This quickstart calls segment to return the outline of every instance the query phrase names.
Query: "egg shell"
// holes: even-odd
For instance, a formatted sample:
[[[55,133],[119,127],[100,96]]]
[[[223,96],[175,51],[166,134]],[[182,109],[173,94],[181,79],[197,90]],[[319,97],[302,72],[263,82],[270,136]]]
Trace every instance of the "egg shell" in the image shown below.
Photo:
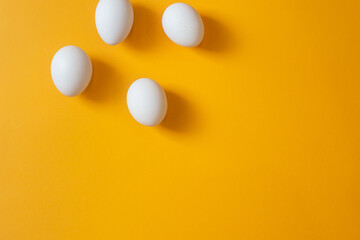
[[[179,45],[186,47],[194,47],[200,44],[203,38],[204,34],[204,25],[201,17],[195,9],[189,5],[184,3],[174,3],[167,8],[164,12],[162,19],[162,24],[164,31],[169,38],[174,42]]]
[[[72,97],[78,95],[85,90],[89,83],[91,79],[92,73],[92,64],[90,59],[88,55],[81,48],[74,46],[65,46],[56,52],[52,60],[51,65],[51,75],[54,83],[57,89],[63,94],[67,96]]]
[[[147,78],[141,78],[132,83],[128,91],[127,96],[127,105],[130,112],[134,119],[141,124],[147,126],[155,126],[161,123],[165,116],[167,111],[167,98],[165,93],[162,87],[158,83],[151,79]]]
[[[126,39],[131,30],[133,23],[134,16],[132,4],[127,0],[100,0],[97,6],[95,14],[95,21],[97,30],[99,34],[103,41],[110,45],[115,45],[121,42]]]

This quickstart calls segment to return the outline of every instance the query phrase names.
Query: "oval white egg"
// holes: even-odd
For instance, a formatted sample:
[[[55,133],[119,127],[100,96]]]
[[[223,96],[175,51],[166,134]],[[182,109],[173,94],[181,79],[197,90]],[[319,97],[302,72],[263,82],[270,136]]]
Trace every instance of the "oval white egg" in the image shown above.
[[[134,15],[133,10],[131,3],[127,0],[100,0],[97,6],[95,14],[95,19],[97,30],[99,34],[103,41],[110,45],[116,45],[125,40],[129,33],[132,27]]]
[[[167,8],[164,13],[162,19],[162,24],[164,31],[169,38],[174,42],[179,45],[187,47],[194,47],[200,44],[203,38],[204,34],[204,25],[201,17],[195,9],[189,5],[184,3],[174,3]]]
[[[162,87],[156,82],[148,78],[142,78],[135,81],[130,87],[127,94],[127,105],[130,112],[136,121],[146,126],[155,126],[161,123],[165,116],[167,111],[167,100],[166,95]]]
[[[51,65],[51,75],[54,83],[57,89],[63,94],[67,96],[72,97],[78,95],[85,90],[89,83],[92,75],[92,64],[90,59],[88,55],[81,48],[74,46],[65,46],[56,52],[52,60]]]

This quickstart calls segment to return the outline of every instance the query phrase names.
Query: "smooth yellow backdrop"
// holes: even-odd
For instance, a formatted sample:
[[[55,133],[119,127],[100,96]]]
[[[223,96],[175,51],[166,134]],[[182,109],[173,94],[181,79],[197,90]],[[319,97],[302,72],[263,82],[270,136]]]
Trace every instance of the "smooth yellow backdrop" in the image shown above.
[[[360,19],[360,0],[255,0],[247,1],[187,0],[203,17],[206,31],[203,43],[197,48],[185,48],[172,43],[163,32],[161,24],[162,13],[174,0],[132,0],[136,19],[131,34],[124,42],[116,46],[106,45],[97,34],[94,17],[97,0],[0,0],[0,240],[88,240],[92,239],[153,240],[193,240],[330,239],[352,240],[360,239]],[[90,87],[80,96],[69,98],[60,94],[53,84],[50,73],[50,64],[55,51],[66,45],[76,45],[85,50],[92,59],[94,72]],[[126,104],[126,92],[131,83],[140,77],[149,77],[160,83],[168,94],[169,112],[161,126],[151,128],[140,125],[129,114]]]

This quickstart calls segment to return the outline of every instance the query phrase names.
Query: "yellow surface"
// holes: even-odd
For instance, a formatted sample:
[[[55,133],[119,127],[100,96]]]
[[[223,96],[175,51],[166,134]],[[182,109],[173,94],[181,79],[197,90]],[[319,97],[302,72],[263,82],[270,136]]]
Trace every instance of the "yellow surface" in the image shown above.
[[[117,46],[106,45],[97,34],[93,16],[98,0],[0,0],[0,240],[73,240],[106,239],[173,240],[306,239],[347,240],[360,239],[360,16],[360,2],[356,0],[272,0],[239,1],[227,0],[186,0],[203,16],[206,32],[204,42],[198,48],[184,48],[168,40],[161,27],[162,12],[172,1],[133,0],[135,15],[134,27],[128,39]],[[53,84],[50,73],[50,62],[57,49],[70,44],[83,48],[92,59],[94,71],[92,82],[87,91],[74,99],[60,94]],[[169,109],[165,122],[161,126],[150,128],[138,124],[130,115],[126,106],[126,92],[131,83],[141,77],[149,77],[160,83],[168,93]]]

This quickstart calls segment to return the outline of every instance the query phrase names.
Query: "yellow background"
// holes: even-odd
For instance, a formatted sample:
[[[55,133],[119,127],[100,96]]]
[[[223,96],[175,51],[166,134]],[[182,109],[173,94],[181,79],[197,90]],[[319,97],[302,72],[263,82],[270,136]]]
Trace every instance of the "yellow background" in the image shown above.
[[[162,29],[161,19],[164,9],[174,1],[132,0],[136,19],[131,34],[124,42],[116,46],[105,45],[97,33],[93,17],[98,0],[0,0],[0,240],[42,240],[117,239],[161,240],[304,239],[360,239],[360,46],[360,2],[356,0],[257,0],[245,1],[223,0],[186,0],[203,16],[206,32],[203,43],[198,48],[184,48],[168,40]],[[50,64],[55,51],[66,45],[76,45],[85,50],[92,59],[94,72],[90,87],[80,96],[69,98],[60,94],[53,84],[50,73]],[[169,104],[168,114],[162,125],[152,128],[141,126],[129,114],[126,104],[126,92],[132,81],[142,77],[149,77],[160,83],[167,92]]]

